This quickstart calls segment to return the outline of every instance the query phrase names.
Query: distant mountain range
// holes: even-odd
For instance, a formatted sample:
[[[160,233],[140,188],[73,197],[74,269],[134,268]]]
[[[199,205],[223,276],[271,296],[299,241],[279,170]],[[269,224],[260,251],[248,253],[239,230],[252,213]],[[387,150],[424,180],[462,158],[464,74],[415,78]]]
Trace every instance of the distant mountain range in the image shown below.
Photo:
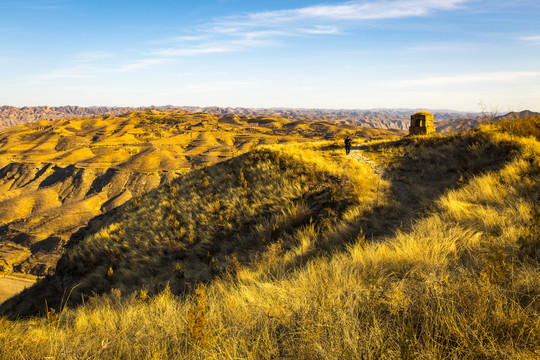
[[[186,106],[178,107],[168,105],[166,106],[134,107],[90,107],[68,106],[53,107],[49,106],[21,107],[5,106],[0,107],[0,127],[8,127],[40,120],[52,120],[99,115],[118,115],[134,111],[149,109],[164,111],[172,111],[181,110],[194,113],[204,113],[215,115],[235,114],[240,115],[259,116],[263,115],[294,120],[319,121],[327,121],[339,124],[344,124],[375,128],[408,130],[411,115],[419,109],[389,109],[355,110],[305,109],[271,108],[267,109],[204,107]],[[475,118],[480,114],[445,110],[432,110],[436,122]]]
[[[511,120],[519,118],[529,117],[536,116],[540,115],[540,113],[527,110],[519,112],[511,112],[505,115],[495,117],[495,121],[497,122],[501,120]]]
[[[508,120],[533,116],[540,115],[539,113],[526,110],[519,112],[512,112],[499,116],[488,114],[478,114],[474,117],[466,118],[458,118],[436,122],[436,131],[442,134],[448,134],[455,132],[465,131],[483,123],[488,123],[492,122],[496,123],[502,120]]]
[[[192,113],[204,113],[216,116],[231,114],[247,116],[268,116],[297,121],[324,121],[341,125],[351,125],[369,128],[408,130],[410,123],[410,116],[421,109],[373,109],[369,110],[319,109],[301,109],[271,108],[261,109],[234,107],[213,107],[179,106],[166,105],[166,106],[132,107],[114,107],[100,106],[90,107],[68,106],[53,107],[49,106],[22,107],[0,106],[0,130],[7,127],[43,120],[52,120],[87,117],[96,115],[115,116],[132,112],[150,109],[159,111],[172,112],[180,110]],[[469,112],[462,112],[450,110],[427,110],[434,114],[434,119],[437,132],[445,134],[467,130],[482,123],[536,115],[540,114],[531,111],[511,112],[505,115],[500,116]]]
[[[53,107],[49,106],[42,106],[26,107],[0,106],[0,127],[6,127],[29,123],[41,120],[54,120],[78,117],[83,117],[95,115],[117,115],[136,110],[141,110],[146,108],[116,107],[90,107],[68,106]]]

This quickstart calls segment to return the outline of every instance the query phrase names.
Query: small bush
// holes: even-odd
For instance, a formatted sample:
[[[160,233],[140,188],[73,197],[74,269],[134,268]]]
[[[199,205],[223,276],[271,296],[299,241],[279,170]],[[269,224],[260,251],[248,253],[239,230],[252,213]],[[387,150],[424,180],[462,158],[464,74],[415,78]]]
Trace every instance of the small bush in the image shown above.
[[[537,138],[535,139],[540,139],[540,116],[532,116],[530,117],[526,117],[514,119],[500,121],[497,125],[499,129],[512,135],[526,137],[533,136]]]

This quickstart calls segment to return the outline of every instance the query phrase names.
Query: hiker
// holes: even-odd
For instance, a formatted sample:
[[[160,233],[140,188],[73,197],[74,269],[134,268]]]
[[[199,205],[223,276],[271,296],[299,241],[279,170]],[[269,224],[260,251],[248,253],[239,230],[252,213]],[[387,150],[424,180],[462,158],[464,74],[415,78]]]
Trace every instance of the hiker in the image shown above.
[[[351,140],[349,136],[348,135],[345,139],[345,146],[346,154],[348,155],[350,153],[351,145]]]

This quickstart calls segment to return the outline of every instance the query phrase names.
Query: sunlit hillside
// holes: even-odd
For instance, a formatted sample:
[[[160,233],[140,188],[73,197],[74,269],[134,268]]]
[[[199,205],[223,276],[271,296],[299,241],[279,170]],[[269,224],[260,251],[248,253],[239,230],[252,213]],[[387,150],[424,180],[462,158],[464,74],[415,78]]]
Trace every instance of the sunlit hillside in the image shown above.
[[[536,136],[537,118],[531,118],[516,126],[492,125],[454,136],[409,137],[397,140],[357,141],[349,157],[332,141],[268,145],[179,177],[95,220],[71,240],[54,274],[0,307],[9,318],[34,314],[40,317],[16,320],[0,319],[0,359],[47,357],[58,358],[190,359],[255,358],[330,359],[536,359],[540,353],[540,230],[540,217],[537,206],[540,194],[540,144]]]
[[[262,145],[332,139],[345,134],[360,137],[384,137],[400,135],[399,131],[368,129],[347,125],[337,125],[323,122],[293,121],[279,118],[230,115],[218,116],[177,111],[159,112],[152,109],[115,116],[98,116],[39,122],[8,128],[0,133],[0,270],[41,275],[54,272],[62,247],[72,234],[97,215],[103,214],[148,191],[194,169],[231,158]]]

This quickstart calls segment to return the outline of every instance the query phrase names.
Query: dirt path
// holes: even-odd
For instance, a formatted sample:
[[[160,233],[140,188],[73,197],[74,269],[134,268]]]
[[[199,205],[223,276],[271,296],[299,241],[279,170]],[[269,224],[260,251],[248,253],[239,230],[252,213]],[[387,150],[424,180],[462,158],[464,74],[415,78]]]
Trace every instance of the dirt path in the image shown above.
[[[363,151],[368,148],[369,143],[364,143],[361,145],[352,146],[350,152],[348,156],[358,161],[358,162],[367,164],[371,166],[375,174],[382,178],[386,178],[387,174],[383,167],[378,163],[374,161],[363,155]]]
[[[0,275],[0,303],[1,303],[10,297],[20,292],[25,288],[29,287],[35,283],[35,280],[10,276],[6,275]]]
[[[362,163],[371,165],[374,172],[376,174],[381,178],[390,181],[392,190],[398,202],[402,204],[411,204],[415,202],[408,190],[408,185],[397,177],[396,176],[392,176],[384,170],[383,166],[372,160],[363,155],[362,151],[368,147],[369,143],[365,143],[358,146],[353,146],[348,156]]]
[[[378,174],[383,172],[381,166],[377,163],[371,160],[362,154],[362,150],[366,148],[366,147],[367,146],[364,145],[360,146],[355,146],[351,147],[351,150],[348,156],[353,158],[359,162],[369,164],[375,166],[375,172]]]

